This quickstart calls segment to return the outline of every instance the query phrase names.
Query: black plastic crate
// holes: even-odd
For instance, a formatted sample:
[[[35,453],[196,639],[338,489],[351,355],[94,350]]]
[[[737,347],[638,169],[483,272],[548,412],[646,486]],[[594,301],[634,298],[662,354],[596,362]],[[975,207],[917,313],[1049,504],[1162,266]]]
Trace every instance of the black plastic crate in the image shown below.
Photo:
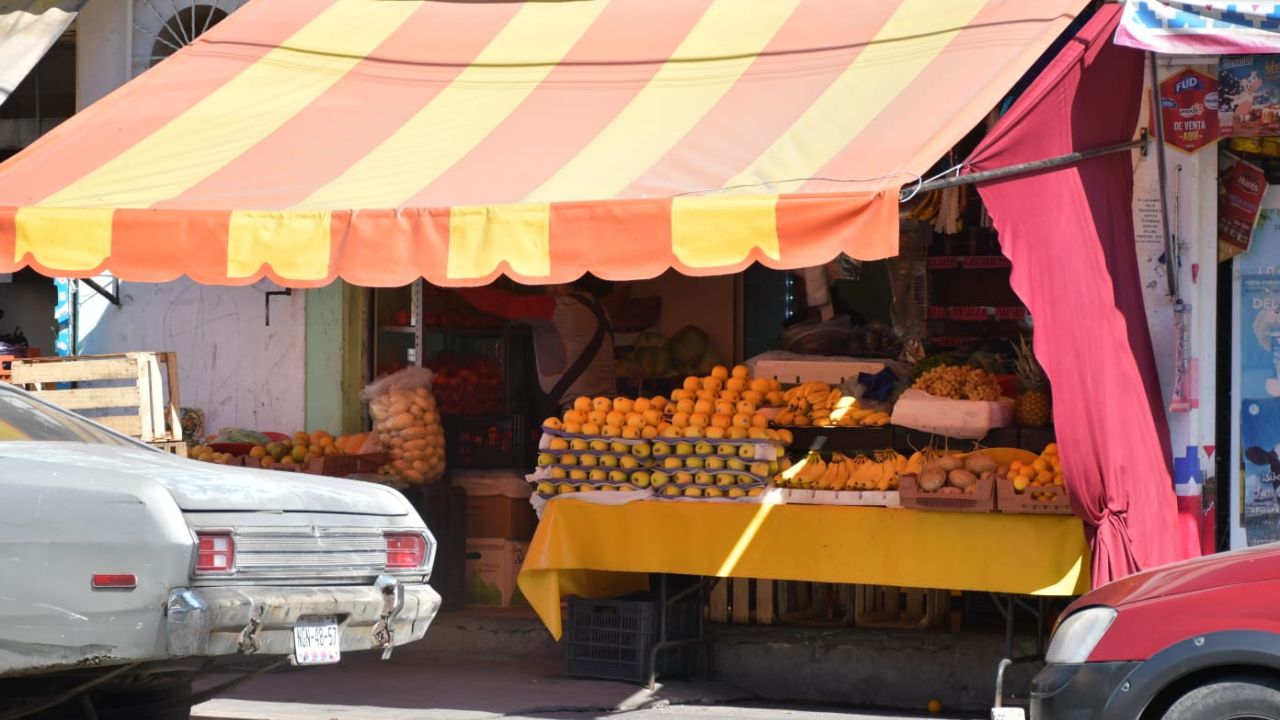
[[[570,598],[565,638],[569,675],[574,677],[619,680],[637,683],[647,682],[650,674],[650,661],[653,648],[660,640],[661,602],[646,596],[631,596],[619,599],[592,599]],[[692,674],[697,661],[701,616],[700,602],[688,601],[667,605],[666,610],[666,640],[671,641],[691,641],[659,650],[656,663],[656,677],[682,677]]]
[[[462,488],[439,484],[407,488],[404,493],[436,539],[437,549],[431,577],[428,584],[442,596],[442,611],[460,610],[465,604],[466,589],[465,576],[466,555],[465,548],[467,535],[466,518],[466,493]]]

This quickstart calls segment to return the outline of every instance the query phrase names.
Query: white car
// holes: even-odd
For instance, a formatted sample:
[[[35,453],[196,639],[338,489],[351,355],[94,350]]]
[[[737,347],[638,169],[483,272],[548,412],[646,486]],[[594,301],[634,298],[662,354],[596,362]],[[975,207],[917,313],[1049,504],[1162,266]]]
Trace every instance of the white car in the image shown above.
[[[342,653],[391,647],[421,639],[440,607],[440,596],[427,585],[437,543],[407,499],[394,489],[359,481],[201,463],[157,451],[7,385],[0,385],[0,720],[93,708],[85,717],[128,720],[188,718],[191,706],[219,691],[192,694],[192,680],[202,674],[245,665],[249,656],[264,658],[257,672],[287,663],[303,665],[338,662]]]

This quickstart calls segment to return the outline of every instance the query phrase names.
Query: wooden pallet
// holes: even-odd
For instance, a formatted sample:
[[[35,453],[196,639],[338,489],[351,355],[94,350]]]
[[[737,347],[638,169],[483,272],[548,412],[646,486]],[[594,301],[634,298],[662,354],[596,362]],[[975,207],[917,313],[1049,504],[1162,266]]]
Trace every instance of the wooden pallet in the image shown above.
[[[856,585],[854,592],[854,624],[859,627],[897,629],[927,629],[941,627],[947,624],[950,617],[950,592],[945,590],[922,589],[875,585]]]
[[[736,578],[727,578],[715,581],[708,597],[708,606],[707,617],[709,622],[722,623],[769,625],[777,622],[775,607],[775,590],[777,583],[771,580]]]
[[[114,430],[148,443],[181,441],[182,433],[179,412],[178,374],[176,352],[137,352],[112,355],[82,356],[63,358],[34,358],[14,360],[11,366],[11,382],[33,392],[37,397],[65,409],[79,412],[89,418]]]
[[[853,624],[853,585],[802,581],[790,581],[780,584],[778,592],[779,617],[781,622],[798,625],[829,627],[849,626]]]
[[[188,457],[188,447],[185,441],[164,441],[160,442],[153,442],[148,444],[158,449],[184,458]]]

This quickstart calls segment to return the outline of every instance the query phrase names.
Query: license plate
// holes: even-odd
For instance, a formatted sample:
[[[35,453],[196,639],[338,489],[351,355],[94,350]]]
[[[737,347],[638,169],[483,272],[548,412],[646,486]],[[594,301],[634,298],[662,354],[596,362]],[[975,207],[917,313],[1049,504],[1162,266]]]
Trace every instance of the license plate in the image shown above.
[[[298,665],[330,664],[340,662],[340,642],[341,636],[336,616],[301,617],[294,626],[295,660]]]

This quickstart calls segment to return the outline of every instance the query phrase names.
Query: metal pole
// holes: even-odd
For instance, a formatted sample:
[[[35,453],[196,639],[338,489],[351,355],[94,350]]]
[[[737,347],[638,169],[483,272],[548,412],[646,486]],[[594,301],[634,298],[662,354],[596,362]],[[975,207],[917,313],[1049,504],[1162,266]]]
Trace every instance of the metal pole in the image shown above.
[[[953,186],[979,183],[1035,173],[1050,169],[1076,164],[1086,160],[1139,148],[1145,148],[1149,141],[1144,129],[1141,139],[1095,149],[1071,153],[1051,158],[1023,163],[1001,168],[977,172],[926,182],[917,186],[908,186],[903,188],[903,193],[909,196]]]
[[[1167,190],[1167,176],[1164,149],[1165,142],[1162,118],[1156,53],[1148,53],[1150,58],[1151,104],[1151,116],[1156,129],[1157,147],[1156,156],[1159,180],[1159,195],[1161,228],[1165,246],[1167,293],[1170,298],[1178,299],[1177,252],[1169,228]]]

